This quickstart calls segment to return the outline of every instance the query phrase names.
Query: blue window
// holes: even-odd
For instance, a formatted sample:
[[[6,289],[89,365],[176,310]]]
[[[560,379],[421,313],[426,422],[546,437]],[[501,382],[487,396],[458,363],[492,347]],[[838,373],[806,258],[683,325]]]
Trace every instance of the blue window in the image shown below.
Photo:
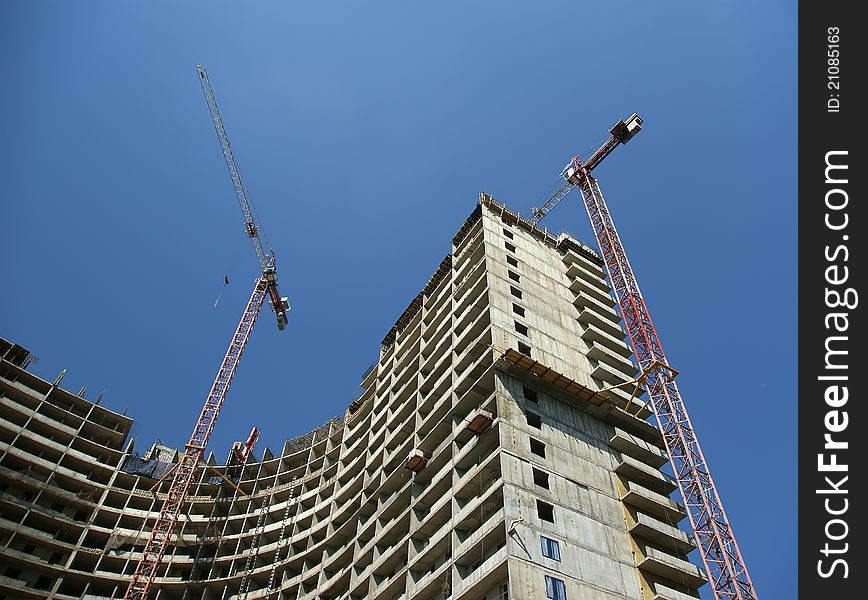
[[[546,590],[546,597],[555,600],[567,600],[566,591],[564,581],[547,575],[545,576]]]
[[[561,560],[558,541],[549,538],[541,535],[540,535],[542,555],[545,557],[553,559],[557,561]]]

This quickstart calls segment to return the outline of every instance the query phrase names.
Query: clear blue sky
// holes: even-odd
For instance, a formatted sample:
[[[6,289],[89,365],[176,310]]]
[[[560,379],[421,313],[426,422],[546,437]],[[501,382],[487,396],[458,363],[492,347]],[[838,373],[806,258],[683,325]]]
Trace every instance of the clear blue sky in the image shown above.
[[[255,424],[264,428],[262,442],[278,452],[283,442],[342,412],[359,391],[360,376],[377,357],[379,341],[449,251],[449,242],[483,190],[526,214],[542,200],[570,156],[601,141],[613,121],[637,111],[646,121],[641,135],[609,158],[598,175],[672,365],[681,371],[680,386],[759,593],[766,600],[795,598],[796,504],[796,6],[793,2],[662,3],[334,2],[175,2],[5,2],[0,5],[0,168],[4,177],[0,223],[0,334],[28,347],[41,360],[32,370],[48,380],[67,367],[66,387],[93,399],[105,387],[105,405],[133,416],[140,450],[157,438],[180,447],[187,439],[258,271],[194,70],[197,62],[207,66],[242,175],[280,259],[282,290],[292,301],[291,324],[280,334],[267,312],[257,326],[211,443],[219,458]],[[545,220],[596,247],[577,193]],[[211,308],[226,275],[232,280],[217,309]]]

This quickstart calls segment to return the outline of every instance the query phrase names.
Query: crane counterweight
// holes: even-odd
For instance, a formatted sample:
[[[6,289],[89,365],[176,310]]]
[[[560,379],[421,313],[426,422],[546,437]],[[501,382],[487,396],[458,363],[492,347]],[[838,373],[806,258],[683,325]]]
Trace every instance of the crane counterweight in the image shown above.
[[[626,121],[618,120],[610,129],[610,134],[618,139],[621,144],[625,144],[641,130],[641,126],[644,121],[635,112]]]

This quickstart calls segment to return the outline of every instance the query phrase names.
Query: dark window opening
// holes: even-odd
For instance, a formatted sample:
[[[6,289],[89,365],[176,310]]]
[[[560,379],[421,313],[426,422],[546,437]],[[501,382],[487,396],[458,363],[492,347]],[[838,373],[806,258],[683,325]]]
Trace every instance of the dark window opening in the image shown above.
[[[519,352],[529,357],[531,356],[531,348],[529,345],[519,341],[517,345],[517,348]]]
[[[513,312],[518,315],[524,317],[525,315],[525,309],[517,304],[513,303],[512,308]]]
[[[35,551],[35,546],[31,544],[27,544],[22,547],[22,552],[28,554],[33,554]]]
[[[510,252],[516,253],[516,246],[508,242],[505,242],[505,248]]]
[[[528,425],[537,429],[541,429],[541,417],[537,414],[529,411],[525,411],[526,421]]]
[[[49,560],[49,564],[58,564],[61,562],[62,558],[62,554],[58,552],[53,552]]]
[[[549,488],[549,475],[538,469],[534,468],[532,469],[533,475],[533,480],[535,485],[542,488],[548,490]]]
[[[5,576],[11,578],[15,579],[19,577],[21,573],[21,570],[17,568],[11,567],[7,567],[6,571],[5,572]]]
[[[513,286],[510,286],[510,293],[514,296],[519,299],[522,299],[522,291],[517,288]]]
[[[515,330],[522,335],[527,336],[529,335],[529,331],[527,326],[515,320],[514,324]]]
[[[526,386],[522,386],[522,392],[525,399],[531,402],[538,404],[539,402],[538,395],[536,391]]]
[[[518,263],[517,259],[514,258],[510,256],[507,256],[507,263],[512,266],[517,268],[519,263]]]
[[[52,585],[54,580],[52,577],[43,575],[39,576],[33,586],[37,589],[45,590],[50,589]]]
[[[545,459],[545,444],[542,442],[533,438],[530,438],[530,449],[532,453],[541,457]]]
[[[511,270],[508,270],[508,277],[517,283],[520,282],[520,276],[516,273]]]
[[[536,500],[537,508],[537,514],[540,519],[552,523],[556,522],[554,520],[553,505],[552,505],[541,500]]]
[[[504,228],[503,230],[503,234],[508,238],[510,239],[514,239],[514,234],[510,231],[508,229]]]

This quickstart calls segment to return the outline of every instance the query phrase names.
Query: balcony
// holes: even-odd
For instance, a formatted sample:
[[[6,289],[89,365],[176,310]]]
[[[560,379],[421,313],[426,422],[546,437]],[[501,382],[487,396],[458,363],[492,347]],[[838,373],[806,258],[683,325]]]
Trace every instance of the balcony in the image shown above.
[[[496,547],[505,541],[504,526],[504,509],[500,508],[499,510],[491,514],[480,524],[475,526],[470,534],[465,531],[458,530],[460,542],[455,552],[456,559],[459,564],[477,559],[473,558],[484,548]],[[463,534],[465,539],[460,539]]]
[[[438,345],[435,352],[425,357],[425,361],[420,368],[420,372],[422,380],[420,390],[424,397],[431,389],[435,382],[439,379],[443,372],[450,366],[451,352],[451,334],[439,340]]]
[[[438,557],[451,549],[451,540],[452,524],[451,520],[447,520],[437,530],[430,534],[420,531],[415,532],[411,538],[411,549],[416,550],[415,556],[411,560],[414,570],[426,572],[434,569]],[[428,538],[420,538],[420,534],[423,536],[428,534]]]
[[[451,297],[450,290],[451,292],[451,278],[447,276],[440,283],[438,289],[433,296],[428,296],[423,299],[423,307],[424,311],[423,322],[427,331],[431,331],[432,324],[432,320],[441,319],[444,314],[449,314],[450,301],[448,301]]]
[[[452,383],[452,371],[451,367],[452,363],[451,359],[452,353],[448,352],[441,363],[437,370],[428,377],[422,385],[421,389],[421,396],[419,404],[419,410],[426,414],[445,396],[449,396],[449,389]]]
[[[585,257],[577,253],[574,249],[571,248],[567,250],[562,259],[565,264],[569,267],[575,264],[577,264],[598,278],[602,279],[605,275],[602,267],[595,263],[593,263]]]
[[[616,353],[604,346],[596,342],[590,342],[590,348],[587,353],[587,357],[610,365],[628,375],[628,377],[635,377],[639,372],[637,368],[628,358]]]
[[[634,481],[658,493],[668,495],[677,488],[677,483],[674,478],[629,456],[622,455],[622,462],[615,468],[615,472],[625,477],[630,481]]]
[[[585,308],[581,310],[577,319],[580,323],[585,324],[593,325],[619,340],[624,340],[627,335],[626,331],[621,327],[619,317],[612,311],[608,311],[603,315],[589,308]]]
[[[676,590],[658,583],[655,586],[655,594],[652,598],[652,600],[697,600],[697,596],[690,595]]]
[[[570,283],[569,288],[574,294],[580,294],[589,296],[598,303],[610,308],[616,306],[616,301],[608,292],[604,291],[581,278],[576,278]]]
[[[453,587],[453,596],[457,598],[465,594],[469,597],[479,594],[491,589],[498,583],[507,578],[507,561],[509,554],[508,549],[505,545],[491,554],[476,568],[461,577],[460,581],[457,581]]]
[[[421,335],[421,317],[421,310],[419,310],[416,315],[407,326],[407,327],[397,334],[396,347],[397,345],[396,355],[395,359],[397,364],[396,370],[400,370],[409,358],[410,360],[418,353],[413,351],[415,345],[417,348]]]
[[[411,568],[410,571],[410,584],[407,590],[407,598],[432,598],[441,588],[444,577],[448,578],[451,567],[451,553],[448,549],[443,554],[438,557],[431,570],[420,573]]]
[[[480,278],[484,279],[484,275],[486,272],[484,257],[477,263],[460,279],[456,277],[456,281],[454,297],[460,304],[465,298],[466,292],[474,287],[478,283]]]
[[[632,349],[622,341],[623,337],[619,339],[613,336],[592,324],[587,324],[585,329],[579,336],[588,343],[596,342],[617,354],[625,358],[629,358],[632,354]]]
[[[637,565],[639,569],[652,573],[673,581],[681,582],[690,587],[699,587],[707,581],[705,574],[696,565],[653,548],[646,548],[646,555]]]
[[[617,369],[603,362],[599,362],[594,368],[591,373],[591,377],[601,380],[610,386],[620,385],[632,379]],[[633,393],[634,386],[624,386],[621,388],[617,388],[623,392],[626,390],[627,398]]]
[[[390,600],[394,598],[398,598],[404,591],[406,584],[406,565],[402,564],[401,559],[396,559],[392,562],[378,570],[383,571],[382,573],[374,572],[372,575],[374,586],[370,596],[374,600]]]
[[[609,439],[609,446],[617,450],[622,453],[637,459],[648,465],[655,467],[660,467],[668,462],[668,457],[663,450],[650,444],[646,441],[632,435],[616,427],[614,435]]]
[[[596,270],[593,272],[586,267],[587,263],[574,262],[568,265],[566,273],[570,279],[575,279],[579,278],[590,283],[605,293],[608,293],[609,287],[603,278],[602,273]]]
[[[482,333],[491,323],[490,312],[487,309],[477,316],[475,320],[466,327],[462,328],[456,327],[455,332],[454,350],[457,356],[463,355],[469,346],[480,337]]]
[[[636,513],[637,520],[629,529],[630,534],[655,543],[661,546],[674,549],[680,553],[686,554],[693,550],[696,545],[692,536],[671,525],[641,513]]]
[[[584,292],[579,292],[574,298],[572,303],[581,311],[588,310],[595,312],[599,315],[608,319],[617,324],[620,323],[620,317],[611,304],[607,302],[602,302]]]
[[[672,523],[680,522],[686,515],[685,507],[668,497],[641,486],[632,482],[626,482],[627,491],[621,495],[621,502],[640,509],[645,512]]]

